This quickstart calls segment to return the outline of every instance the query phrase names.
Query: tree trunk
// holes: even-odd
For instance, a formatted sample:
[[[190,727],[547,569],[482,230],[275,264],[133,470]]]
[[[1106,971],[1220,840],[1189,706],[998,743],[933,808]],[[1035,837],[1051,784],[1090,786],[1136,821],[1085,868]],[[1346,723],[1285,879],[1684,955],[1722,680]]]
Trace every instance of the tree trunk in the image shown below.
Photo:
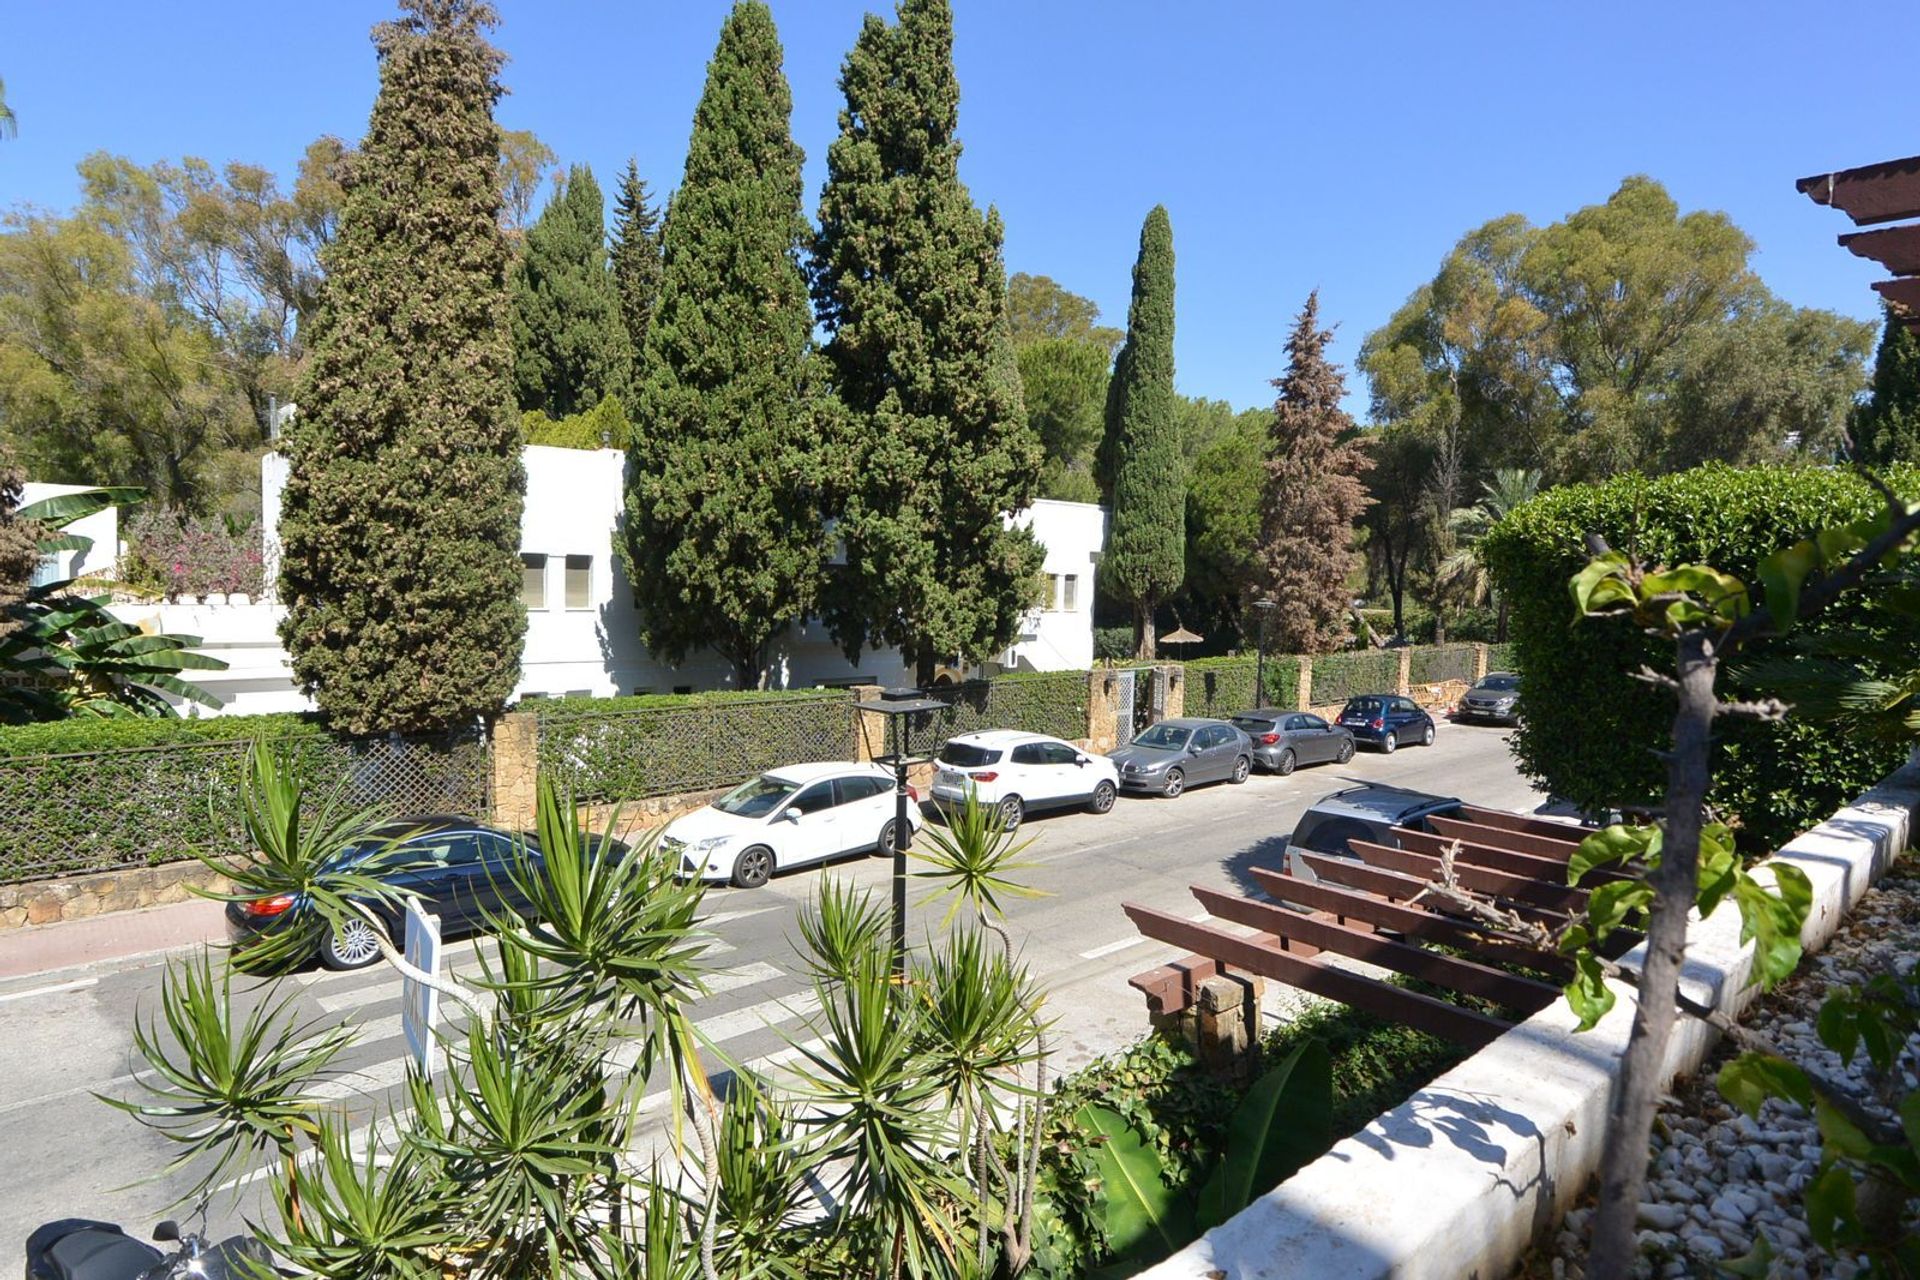
[[[928,651],[917,654],[913,660],[916,686],[922,690],[932,687],[936,676],[937,656]]]
[[[1136,603],[1135,608],[1135,623],[1136,657],[1139,661],[1148,662],[1154,661],[1156,640],[1154,608],[1152,603]]]
[[[1433,643],[1437,646],[1446,644],[1446,612],[1444,606],[1437,605],[1434,612],[1434,621],[1435,631]]]
[[[1690,913],[1695,901],[1700,838],[1709,772],[1710,731],[1716,711],[1717,637],[1691,631],[1678,638],[1678,706],[1673,720],[1665,829],[1659,866],[1648,879],[1656,890],[1647,933],[1645,966],[1638,978],[1634,1022],[1609,1110],[1601,1175],[1601,1189],[1586,1273],[1590,1280],[1626,1280],[1636,1256],[1636,1218],[1649,1160],[1651,1126],[1662,1081],[1665,1052],[1676,1017],[1676,999]]]

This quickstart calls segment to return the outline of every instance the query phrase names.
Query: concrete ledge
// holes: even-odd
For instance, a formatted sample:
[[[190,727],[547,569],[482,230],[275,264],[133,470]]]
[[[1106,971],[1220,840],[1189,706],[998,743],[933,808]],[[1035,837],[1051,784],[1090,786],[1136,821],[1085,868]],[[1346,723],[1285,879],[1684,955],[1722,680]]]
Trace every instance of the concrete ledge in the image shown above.
[[[1631,1027],[1633,994],[1619,986],[1617,1007],[1596,1029],[1580,1035],[1564,1000],[1521,1024],[1182,1252],[1141,1274],[1144,1280],[1370,1280],[1377,1277],[1496,1278],[1508,1275],[1524,1250],[1563,1215],[1599,1166],[1608,1098]],[[1810,952],[1824,945],[1877,877],[1906,848],[1920,801],[1920,765],[1911,763],[1775,855],[1808,873],[1815,899],[1802,939]],[[1758,992],[1746,984],[1752,955],[1739,942],[1739,916],[1729,903],[1691,927],[1683,981],[1690,994],[1737,1014]],[[1705,1025],[1682,1016],[1670,1043],[1665,1067],[1669,1079],[1698,1070],[1712,1045]]]

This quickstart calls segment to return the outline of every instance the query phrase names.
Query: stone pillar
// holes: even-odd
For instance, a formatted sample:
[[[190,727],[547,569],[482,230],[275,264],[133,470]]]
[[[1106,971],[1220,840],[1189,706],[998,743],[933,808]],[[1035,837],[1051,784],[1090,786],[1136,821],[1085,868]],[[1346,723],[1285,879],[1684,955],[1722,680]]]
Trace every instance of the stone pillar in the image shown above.
[[[1403,646],[1398,651],[1398,669],[1396,693],[1400,696],[1409,696],[1411,689],[1411,646]]]
[[[1308,654],[1297,657],[1297,710],[1308,711],[1313,707],[1312,695],[1313,691],[1312,658]]]
[[[1489,656],[1489,646],[1483,643],[1476,643],[1474,647],[1475,653],[1473,683],[1477,683],[1486,677],[1488,672]]]
[[[1117,677],[1112,669],[1098,669],[1088,672],[1087,703],[1087,738],[1089,749],[1097,753],[1105,754],[1115,749],[1118,741],[1118,728],[1115,704]]]
[[[1149,1014],[1155,1033],[1180,1040],[1193,1049],[1203,1068],[1212,1074],[1244,1080],[1257,1064],[1261,1034],[1261,1002],[1265,983],[1259,978],[1236,971],[1205,978],[1194,992],[1192,1002],[1176,1013]]]
[[[877,757],[886,755],[890,750],[887,735],[886,717],[877,713],[855,710],[850,707],[849,714],[854,717],[855,761],[869,762]],[[850,689],[854,702],[878,701],[882,690],[880,685],[858,685]]]
[[[492,737],[492,776],[491,787],[494,824],[509,830],[530,830],[537,822],[537,795],[539,719],[535,711],[513,711],[494,722]]]
[[[1160,711],[1161,718],[1177,718],[1184,715],[1185,681],[1184,667],[1179,664],[1167,664],[1158,668],[1158,677],[1164,691],[1164,697]]]

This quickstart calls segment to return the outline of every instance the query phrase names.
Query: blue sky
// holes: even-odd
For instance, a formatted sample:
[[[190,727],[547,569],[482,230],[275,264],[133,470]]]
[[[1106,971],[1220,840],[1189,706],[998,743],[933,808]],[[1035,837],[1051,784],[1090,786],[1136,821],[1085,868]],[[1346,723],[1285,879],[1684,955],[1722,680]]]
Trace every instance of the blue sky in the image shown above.
[[[1788,301],[1875,319],[1871,267],[1834,246],[1846,220],[1796,194],[1792,180],[1810,173],[1919,152],[1903,55],[1920,39],[1920,7],[1875,5],[1873,35],[1821,4],[1712,2],[1267,4],[1221,0],[955,0],[965,180],[1006,218],[1008,269],[1052,275],[1122,324],[1140,220],[1156,201],[1170,208],[1178,256],[1178,379],[1181,391],[1249,406],[1268,402],[1288,320],[1315,287],[1344,363],[1470,226],[1513,210],[1541,223],[1608,196],[1622,176],[1642,171],[1663,181],[1685,208],[1723,209],[1758,242],[1758,271]],[[145,162],[188,154],[261,163],[290,176],[304,144],[325,132],[358,139],[376,83],[368,27],[393,12],[389,0],[184,0],[15,0],[0,38],[0,72],[21,133],[0,145],[0,203],[65,208],[76,198],[75,162],[100,148]],[[692,112],[726,5],[722,0],[499,0],[509,90],[500,119],[535,131],[567,162],[588,162],[608,185],[631,153],[657,190],[677,185]],[[839,106],[837,69],[869,5],[856,0],[776,0],[813,211]]]

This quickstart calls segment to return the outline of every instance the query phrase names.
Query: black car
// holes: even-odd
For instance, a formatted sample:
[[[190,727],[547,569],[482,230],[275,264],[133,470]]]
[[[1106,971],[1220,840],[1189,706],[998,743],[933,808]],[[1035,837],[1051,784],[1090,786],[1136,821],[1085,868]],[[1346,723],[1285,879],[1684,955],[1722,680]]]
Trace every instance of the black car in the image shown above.
[[[486,927],[489,912],[520,911],[527,905],[512,888],[515,843],[523,843],[536,863],[541,854],[532,835],[518,836],[450,814],[392,821],[377,829],[371,838],[342,852],[338,865],[348,866],[378,854],[393,867],[380,879],[417,896],[424,910],[440,917],[443,936],[474,931]],[[328,929],[315,948],[319,961],[330,969],[355,969],[372,963],[381,955],[372,924],[356,920],[339,930]],[[273,929],[296,904],[293,894],[227,903],[228,934],[237,945]],[[389,939],[403,937],[402,910],[397,904],[376,902],[368,904],[385,922]],[[627,848],[615,841],[609,849],[622,854]]]
[[[1389,694],[1374,694],[1349,698],[1338,718],[1338,724],[1349,731],[1357,741],[1376,746],[1384,753],[1391,754],[1400,746],[1412,743],[1429,746],[1435,741],[1436,725],[1432,717],[1409,697]]]
[[[1455,713],[1456,720],[1476,720],[1508,725],[1518,724],[1520,714],[1520,677],[1515,673],[1497,672],[1488,674],[1466,692]]]
[[[1376,784],[1367,784],[1336,791],[1319,799],[1302,814],[1289,840],[1288,849],[1292,874],[1308,879],[1316,878],[1305,864],[1291,861],[1292,852],[1299,851],[1353,858],[1352,840],[1399,847],[1391,829],[1401,825],[1428,830],[1427,818],[1454,814],[1462,808],[1461,800]]]

